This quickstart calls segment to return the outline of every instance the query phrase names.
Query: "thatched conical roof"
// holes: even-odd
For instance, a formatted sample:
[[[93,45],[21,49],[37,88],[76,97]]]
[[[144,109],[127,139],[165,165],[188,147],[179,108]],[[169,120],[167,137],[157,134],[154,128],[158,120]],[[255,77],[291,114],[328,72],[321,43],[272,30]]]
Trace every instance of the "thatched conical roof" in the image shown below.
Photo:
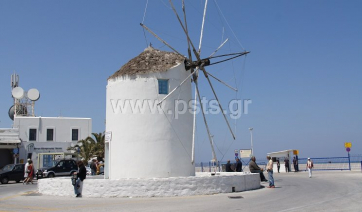
[[[142,74],[159,72],[163,72],[180,63],[184,63],[185,57],[184,57],[172,52],[161,51],[153,48],[154,47],[147,47],[141,54],[134,58],[124,65],[117,71],[111,76],[110,75],[109,79],[117,78],[115,77],[126,75],[135,75]]]

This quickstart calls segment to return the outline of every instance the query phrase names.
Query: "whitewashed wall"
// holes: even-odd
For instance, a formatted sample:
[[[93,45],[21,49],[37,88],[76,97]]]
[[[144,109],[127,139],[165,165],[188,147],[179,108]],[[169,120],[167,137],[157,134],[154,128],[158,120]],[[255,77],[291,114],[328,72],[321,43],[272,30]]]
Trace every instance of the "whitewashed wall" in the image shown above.
[[[180,99],[188,101],[191,99],[191,80],[188,80],[182,87],[163,103],[165,113],[171,110],[173,114],[168,114],[158,113],[152,114],[148,108],[142,113],[132,113],[131,109],[121,112],[113,111],[117,102],[127,100],[161,100],[165,95],[158,94],[158,79],[169,79],[169,92],[178,85],[191,73],[185,71],[184,65],[180,64],[172,68],[166,72],[158,73],[152,73],[134,76],[124,76],[108,80],[106,103],[106,131],[112,132],[112,139],[109,145],[109,172],[107,175],[110,179],[133,178],[171,177],[182,176],[191,176],[195,175],[194,165],[191,164],[192,120],[192,114],[188,112],[175,119],[174,116],[175,100]]]
[[[197,173],[197,176],[183,177],[158,178],[150,179],[125,179],[119,180],[97,179],[88,178],[84,180],[82,196],[85,197],[155,197],[180,196],[207,195],[221,193],[231,193],[233,186],[236,192],[238,192],[260,188],[260,179],[259,174],[231,173],[221,173],[217,176],[211,176],[210,173]],[[38,192],[44,195],[61,196],[75,196],[73,187],[71,183],[70,176],[66,178],[60,178],[40,179],[38,182]]]

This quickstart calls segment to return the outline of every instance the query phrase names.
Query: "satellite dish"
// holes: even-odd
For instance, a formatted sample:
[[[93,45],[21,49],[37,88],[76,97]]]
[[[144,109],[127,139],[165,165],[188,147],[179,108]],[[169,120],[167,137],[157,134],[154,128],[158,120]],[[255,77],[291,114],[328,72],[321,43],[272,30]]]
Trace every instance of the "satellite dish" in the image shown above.
[[[18,105],[17,110],[17,114],[20,115],[26,115],[27,113],[27,109],[26,107],[22,105]],[[14,105],[10,107],[8,113],[9,116],[11,120],[14,120],[15,108],[15,106]]]
[[[24,90],[20,87],[15,87],[12,91],[12,96],[17,99],[21,99],[23,98],[25,94]]]
[[[34,101],[36,101],[40,98],[40,94],[38,90],[34,88],[30,89],[27,93],[27,97],[31,100]]]

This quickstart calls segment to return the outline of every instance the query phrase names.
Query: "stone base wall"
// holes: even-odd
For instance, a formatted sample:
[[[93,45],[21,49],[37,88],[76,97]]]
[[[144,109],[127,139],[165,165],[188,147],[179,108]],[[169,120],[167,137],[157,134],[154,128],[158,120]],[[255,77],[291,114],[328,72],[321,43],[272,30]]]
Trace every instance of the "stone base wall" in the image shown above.
[[[237,192],[256,189],[260,188],[260,179],[259,174],[231,173],[217,173],[213,176],[209,173],[196,173],[196,176],[184,177],[159,178],[147,179],[123,179],[117,180],[101,179],[97,179],[87,176],[83,183],[83,188],[82,197],[155,197],[178,196],[207,195],[221,193],[230,193],[234,191]],[[62,177],[60,178],[40,179],[38,182],[38,192],[44,195],[61,196],[75,196],[73,186],[70,177]]]

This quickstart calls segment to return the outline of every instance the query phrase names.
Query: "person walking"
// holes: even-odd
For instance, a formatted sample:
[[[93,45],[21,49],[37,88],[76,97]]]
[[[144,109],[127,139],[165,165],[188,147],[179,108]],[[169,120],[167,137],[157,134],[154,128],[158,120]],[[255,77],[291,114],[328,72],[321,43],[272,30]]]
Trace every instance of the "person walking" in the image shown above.
[[[25,164],[24,171],[24,177],[23,184],[27,182],[28,176],[29,175],[28,172],[28,168],[30,159],[27,159],[27,163]]]
[[[307,163],[306,167],[308,170],[309,174],[309,178],[313,177],[312,176],[312,168],[314,167],[313,162],[309,157]]]
[[[33,164],[32,160],[29,160],[28,163],[28,165],[26,169],[26,173],[27,177],[26,178],[23,182],[23,184],[29,184],[29,182],[33,184],[32,180],[33,180],[34,175],[34,171]]]
[[[78,161],[77,164],[78,168],[78,172],[75,172],[74,175],[78,175],[76,177],[76,181],[74,187],[74,191],[76,195],[76,197],[82,197],[83,182],[86,177],[86,169],[82,161]]]
[[[288,172],[289,172],[289,159],[287,156],[284,160],[285,166],[285,171]]]
[[[280,172],[280,162],[281,161],[277,160],[277,168],[279,174]]]
[[[249,169],[251,173],[259,173],[260,175],[260,180],[265,182],[267,181],[263,173],[263,169],[261,168],[256,164],[256,160],[255,156],[252,156],[250,161],[249,164]]]
[[[237,172],[241,172],[242,170],[242,163],[239,158],[236,158],[236,167],[235,171]]]
[[[28,183],[30,182],[32,184],[34,183],[32,182],[34,177],[34,173],[35,175],[34,170],[34,166],[32,165],[34,165],[32,160],[30,160],[28,168],[30,171],[28,177]]]
[[[232,168],[231,170],[231,165],[230,160],[228,160],[226,165],[225,166],[225,171],[228,172],[233,172]]]
[[[268,163],[266,168],[268,173],[268,176],[269,184],[268,188],[275,188],[273,174],[273,162],[272,158],[268,155],[267,157]]]

